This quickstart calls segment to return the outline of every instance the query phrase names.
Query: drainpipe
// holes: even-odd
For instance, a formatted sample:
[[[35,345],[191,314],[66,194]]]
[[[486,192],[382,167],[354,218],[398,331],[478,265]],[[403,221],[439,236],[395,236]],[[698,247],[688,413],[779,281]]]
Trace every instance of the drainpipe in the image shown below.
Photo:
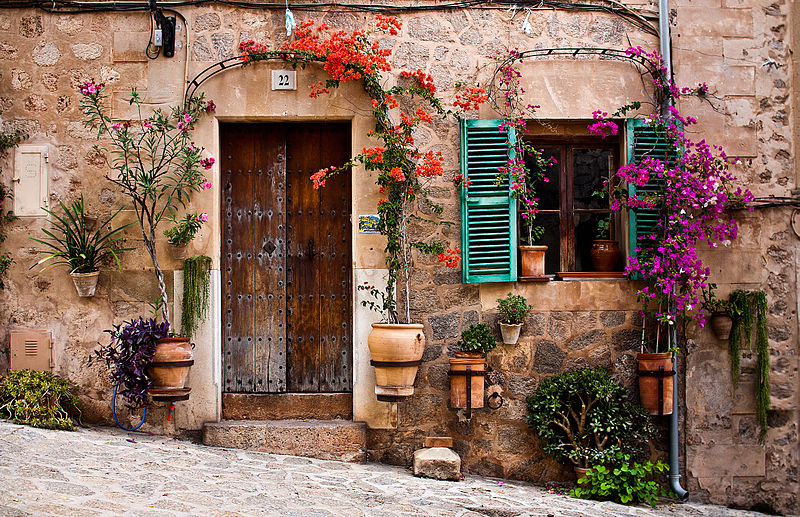
[[[669,465],[669,480],[671,489],[675,492],[680,500],[688,500],[689,493],[680,485],[678,419],[678,410],[677,353],[673,353],[673,410],[670,416]],[[660,53],[664,62],[668,79],[672,79],[671,42],[669,24],[669,13],[668,0],[659,0],[659,27]],[[671,343],[677,344],[677,325],[672,325],[671,331]],[[667,109],[670,102],[668,99],[662,107],[662,114],[667,115]]]

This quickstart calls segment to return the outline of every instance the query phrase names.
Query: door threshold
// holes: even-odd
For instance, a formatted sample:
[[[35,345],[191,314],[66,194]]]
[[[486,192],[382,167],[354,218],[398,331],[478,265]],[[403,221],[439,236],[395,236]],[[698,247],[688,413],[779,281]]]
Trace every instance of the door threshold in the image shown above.
[[[275,420],[298,419],[329,420],[353,420],[353,393],[222,393],[222,419],[227,420]]]

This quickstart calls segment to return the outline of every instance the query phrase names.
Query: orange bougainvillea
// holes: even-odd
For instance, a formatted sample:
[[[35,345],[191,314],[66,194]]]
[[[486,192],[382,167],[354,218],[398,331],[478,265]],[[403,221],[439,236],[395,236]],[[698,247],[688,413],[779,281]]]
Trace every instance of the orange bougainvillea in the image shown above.
[[[412,78],[416,80],[420,87],[426,90],[433,96],[436,92],[436,88],[434,84],[432,76],[419,69],[418,68],[415,72],[401,71],[400,76],[404,78]]]
[[[424,163],[417,165],[416,172],[418,176],[424,177],[441,176],[443,173],[443,160],[441,152],[428,151],[422,158]]]
[[[456,93],[456,99],[453,105],[466,110],[473,109],[478,110],[480,105],[488,100],[488,97],[484,88],[477,87],[467,87],[461,91]]]

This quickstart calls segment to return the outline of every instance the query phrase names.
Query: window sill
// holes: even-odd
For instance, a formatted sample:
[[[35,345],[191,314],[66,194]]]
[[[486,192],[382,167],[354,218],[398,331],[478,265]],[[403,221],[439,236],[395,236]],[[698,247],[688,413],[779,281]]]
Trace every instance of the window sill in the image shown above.
[[[555,275],[557,279],[566,281],[585,280],[625,280],[626,278],[624,272],[559,272]]]

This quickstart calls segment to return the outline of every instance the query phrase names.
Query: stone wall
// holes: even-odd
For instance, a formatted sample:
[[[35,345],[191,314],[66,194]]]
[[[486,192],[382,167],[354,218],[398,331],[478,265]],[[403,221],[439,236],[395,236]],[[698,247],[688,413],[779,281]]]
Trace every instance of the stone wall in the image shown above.
[[[596,364],[607,366],[625,385],[632,385],[639,326],[633,281],[553,282],[546,284],[462,285],[459,274],[418,256],[411,307],[416,320],[424,322],[428,342],[413,401],[398,404],[397,430],[370,430],[369,447],[372,459],[405,465],[426,435],[452,434],[467,471],[535,480],[564,479],[568,473],[542,453],[525,422],[525,400],[542,378],[567,369]],[[135,85],[153,107],[181,102],[184,82],[212,63],[234,55],[239,41],[253,38],[275,46],[286,40],[283,11],[242,10],[211,3],[181,9],[176,58],[149,60],[142,54],[150,32],[146,13],[50,14],[34,10],[0,9],[0,102],[3,129],[26,128],[30,143],[49,145],[50,202],[71,201],[83,192],[92,213],[106,216],[125,202],[102,177],[106,169],[102,158],[89,153],[94,137],[83,129],[76,86],[91,77],[109,83],[116,115],[126,114],[125,92]],[[741,238],[728,248],[711,250],[705,256],[723,295],[736,288],[765,289],[769,298],[772,399],[766,448],[756,444],[752,358],[744,357],[740,389],[732,390],[726,348],[706,330],[690,327],[686,359],[684,484],[695,499],[746,507],[761,503],[783,512],[798,506],[798,362],[797,235],[790,229],[788,208],[777,207],[741,214]],[[756,195],[790,196],[796,184],[792,104],[797,97],[789,45],[791,30],[796,24],[786,0],[673,0],[671,16],[676,79],[681,87],[707,82],[710,95],[682,99],[682,109],[701,120],[691,135],[724,145],[730,154],[742,157],[735,171]],[[111,324],[148,312],[146,302],[158,293],[143,250],[125,254],[122,273],[104,272],[95,299],[78,300],[64,271],[41,273],[29,269],[37,260],[26,237],[38,234],[42,219],[23,219],[7,225],[9,239],[1,246],[13,251],[16,263],[0,296],[0,349],[7,350],[10,327],[51,328],[55,337],[55,371],[79,382],[88,420],[108,420],[110,387],[100,366],[86,367],[86,360]],[[381,41],[393,50],[394,70],[421,68],[432,75],[446,103],[453,99],[455,82],[486,78],[486,65],[496,49],[598,46],[625,49],[629,43],[657,50],[658,41],[628,20],[607,12],[533,9],[529,35],[520,30],[527,12],[490,8],[407,13],[402,34]],[[531,103],[541,105],[540,117],[551,120],[586,120],[597,107],[609,111],[631,99],[647,100],[646,86],[628,63],[583,58],[528,61],[523,78]],[[496,299],[510,291],[522,293],[536,305],[518,346],[501,345],[489,355],[487,386],[506,399],[500,410],[476,410],[471,420],[448,406],[447,357],[461,330],[479,320],[494,326]],[[298,94],[274,104],[263,91],[264,71],[255,67],[205,83],[232,118],[290,112],[296,117],[312,114],[303,87],[323,77],[313,69],[301,78]],[[459,201],[448,181],[458,169],[458,133],[455,123],[439,122],[419,136],[446,155],[448,167],[434,195],[451,221],[460,219]],[[369,107],[359,108],[355,88],[319,109],[353,120],[354,128],[369,127]],[[372,236],[356,236],[355,268],[380,268],[382,242]],[[372,17],[359,13],[314,13],[333,28],[364,28]],[[212,255],[218,268],[218,226],[212,222],[193,244],[193,252]],[[414,231],[454,246],[461,240],[458,225],[437,229],[421,223]],[[194,199],[193,209],[216,213],[220,202],[216,188]],[[366,177],[353,211],[375,204],[374,179]],[[200,143],[213,151],[218,144],[211,122],[200,128]],[[3,183],[10,185],[14,170],[12,155],[0,157]],[[655,1],[623,2],[644,16],[655,13]],[[153,431],[169,432],[158,415],[150,420]],[[165,262],[170,287],[178,262]],[[126,233],[126,244],[141,244],[133,229]],[[489,107],[472,116],[493,117]],[[7,355],[0,353],[0,371],[7,365]],[[310,13],[296,12],[298,22],[307,19]]]

